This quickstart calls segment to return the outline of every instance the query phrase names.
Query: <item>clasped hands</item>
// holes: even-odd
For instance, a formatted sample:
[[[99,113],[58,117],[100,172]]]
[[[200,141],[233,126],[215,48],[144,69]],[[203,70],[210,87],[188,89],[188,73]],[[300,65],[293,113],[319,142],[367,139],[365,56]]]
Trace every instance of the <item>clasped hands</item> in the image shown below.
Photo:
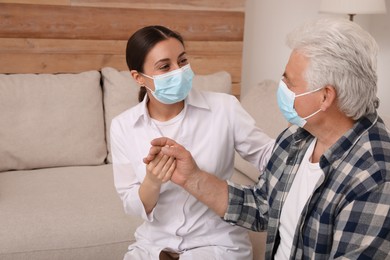
[[[186,150],[183,146],[168,138],[164,137],[160,137],[151,141],[151,147],[147,156],[142,160],[146,165],[147,177],[156,182],[164,183],[170,180],[175,183],[181,186],[185,186],[186,182],[196,173],[200,171],[190,152]]]

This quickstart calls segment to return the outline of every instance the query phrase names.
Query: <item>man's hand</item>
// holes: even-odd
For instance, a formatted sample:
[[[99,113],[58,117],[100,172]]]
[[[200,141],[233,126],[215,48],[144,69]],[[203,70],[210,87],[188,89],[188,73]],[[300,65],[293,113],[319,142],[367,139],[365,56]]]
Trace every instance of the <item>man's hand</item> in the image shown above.
[[[185,148],[169,138],[163,137],[155,139],[151,142],[152,146],[147,157],[143,158],[146,165],[162,154],[176,159],[176,167],[171,177],[171,181],[181,186],[196,198],[216,212],[219,216],[223,217],[227,209],[228,195],[228,189],[227,182],[213,175],[199,169],[191,154]]]
[[[162,154],[166,156],[172,157],[176,159],[176,168],[173,173],[171,177],[171,181],[179,185],[184,187],[189,179],[195,174],[200,171],[190,152],[185,149],[185,148],[174,141],[170,139],[165,137],[154,139],[151,143],[152,147],[151,147],[148,155],[143,159],[144,163],[148,164],[158,157]]]

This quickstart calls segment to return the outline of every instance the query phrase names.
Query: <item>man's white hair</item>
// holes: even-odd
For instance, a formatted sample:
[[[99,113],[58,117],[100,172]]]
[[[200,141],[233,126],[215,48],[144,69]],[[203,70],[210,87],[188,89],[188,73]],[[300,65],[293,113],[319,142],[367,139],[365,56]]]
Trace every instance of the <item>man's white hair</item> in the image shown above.
[[[345,19],[323,18],[313,22],[308,23],[289,34],[287,40],[288,46],[295,51],[299,52],[309,59],[309,64],[304,76],[310,89],[314,89],[330,85],[334,86],[337,92],[337,96],[339,109],[349,117],[357,120],[363,116],[374,112],[379,105],[379,100],[377,97],[377,73],[376,75],[378,46],[372,36],[355,23]]]

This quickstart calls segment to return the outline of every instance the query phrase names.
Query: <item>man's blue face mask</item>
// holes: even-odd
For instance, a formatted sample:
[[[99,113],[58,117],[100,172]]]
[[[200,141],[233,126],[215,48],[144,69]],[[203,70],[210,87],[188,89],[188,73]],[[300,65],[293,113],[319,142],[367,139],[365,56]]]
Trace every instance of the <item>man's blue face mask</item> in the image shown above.
[[[307,120],[313,116],[321,111],[321,109],[320,109],[308,116],[303,118],[299,116],[294,107],[294,104],[295,98],[309,94],[317,91],[323,88],[320,88],[300,94],[297,95],[289,89],[283,80],[280,80],[280,81],[277,93],[277,99],[279,108],[286,120],[292,124],[302,127],[306,124]]]
[[[154,81],[155,90],[154,91],[147,87],[158,101],[164,104],[173,104],[181,101],[185,99],[188,95],[192,87],[192,82],[194,75],[189,63],[186,65],[173,71],[163,74],[155,76],[149,76],[142,73],[142,75],[146,76]]]

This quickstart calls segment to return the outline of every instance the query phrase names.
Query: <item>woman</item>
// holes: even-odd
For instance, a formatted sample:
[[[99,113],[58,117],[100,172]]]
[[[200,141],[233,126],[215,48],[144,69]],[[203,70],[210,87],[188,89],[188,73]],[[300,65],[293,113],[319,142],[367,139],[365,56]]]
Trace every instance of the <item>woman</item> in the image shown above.
[[[162,26],[149,26],[139,30],[131,36],[127,44],[126,59],[131,74],[140,86],[139,104],[114,118],[111,127],[111,140],[115,186],[123,202],[125,213],[141,216],[145,221],[136,231],[135,236],[137,241],[129,247],[124,259],[158,259],[166,254],[175,259],[221,259],[225,260],[252,259],[251,245],[247,231],[224,222],[216,214],[179,187],[168,181],[176,165],[172,158],[160,157],[146,167],[142,160],[148,153],[151,139],[162,136],[170,137],[185,145],[190,150],[200,167],[216,174],[223,179],[229,179],[233,173],[234,150],[262,170],[269,159],[274,141],[257,128],[254,121],[244,110],[234,96],[220,93],[202,92],[192,89],[192,80],[194,75],[189,64],[182,37],[178,34]]]

